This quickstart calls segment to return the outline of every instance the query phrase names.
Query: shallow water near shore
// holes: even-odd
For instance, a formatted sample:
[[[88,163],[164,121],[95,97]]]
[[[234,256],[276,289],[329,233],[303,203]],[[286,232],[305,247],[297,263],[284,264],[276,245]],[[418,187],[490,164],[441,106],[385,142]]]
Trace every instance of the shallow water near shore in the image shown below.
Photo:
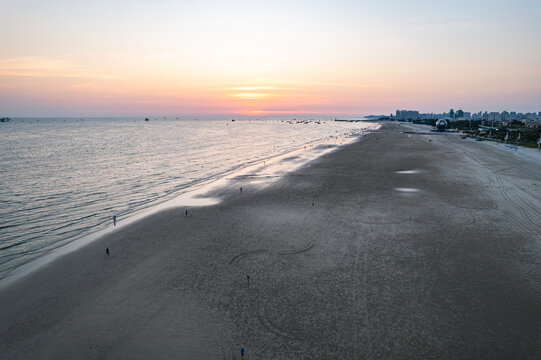
[[[318,157],[340,148],[338,144],[343,145],[348,144],[359,138],[359,132],[349,135],[337,136],[318,143],[271,158],[263,162],[252,165],[230,172],[224,177],[207,181],[190,187],[176,197],[131,213],[121,219],[117,218],[116,222],[105,227],[69,240],[65,245],[54,248],[42,256],[21,265],[13,269],[4,277],[0,279],[0,289],[14,282],[39,269],[43,266],[64,255],[77,250],[109,234],[120,230],[136,222],[165,210],[181,207],[186,210],[186,216],[193,217],[192,208],[197,208],[219,204],[222,198],[211,195],[217,192],[222,193],[234,185],[236,192],[240,182],[244,187],[244,192],[262,189]],[[370,131],[379,127],[374,125],[369,127]]]
[[[2,143],[5,153],[0,163],[3,175],[0,191],[0,279],[19,266],[44,255],[82,236],[93,234],[110,226],[114,215],[120,221],[151,206],[172,200],[196,187],[250,166],[269,160],[266,172],[270,172],[271,158],[299,149],[309,148],[325,140],[339,146],[338,137],[367,129],[374,124],[333,122],[328,119],[300,119],[242,120],[233,122],[229,119],[152,120],[148,122],[133,118],[116,119],[17,119],[2,128]],[[292,155],[281,163],[290,167],[301,164],[314,157],[305,153]],[[263,183],[273,176],[259,170],[261,174],[251,180]],[[185,197],[174,204],[191,205]],[[206,205],[200,198],[196,204]]]

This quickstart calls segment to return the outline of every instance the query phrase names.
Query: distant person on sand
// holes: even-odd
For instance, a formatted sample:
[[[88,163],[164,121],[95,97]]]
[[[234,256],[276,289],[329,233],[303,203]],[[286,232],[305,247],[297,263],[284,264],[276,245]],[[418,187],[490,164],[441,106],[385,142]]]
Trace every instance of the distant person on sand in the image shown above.
[[[240,351],[241,355],[241,357],[244,357],[245,351],[244,347],[241,347]]]
[[[247,283],[250,283],[250,276],[249,275],[245,276],[247,277]]]
[[[186,209],[185,214],[186,218],[188,215],[188,209]]]
[[[106,248],[106,253],[108,257],[109,255],[109,250],[110,249]]]
[[[113,218],[113,223],[115,227],[116,225],[116,215],[114,215]]]
[[[241,186],[240,188],[240,192],[242,193],[243,192],[243,188]]]

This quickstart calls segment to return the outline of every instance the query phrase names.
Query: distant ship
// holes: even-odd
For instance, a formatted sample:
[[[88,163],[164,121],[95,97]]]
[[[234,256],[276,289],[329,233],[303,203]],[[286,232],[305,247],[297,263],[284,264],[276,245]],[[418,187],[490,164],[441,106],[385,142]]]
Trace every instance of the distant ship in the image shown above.
[[[149,118],[145,118],[145,121],[150,121],[150,119]]]
[[[0,117],[0,122],[9,122],[11,119],[8,117],[2,117],[1,119]]]

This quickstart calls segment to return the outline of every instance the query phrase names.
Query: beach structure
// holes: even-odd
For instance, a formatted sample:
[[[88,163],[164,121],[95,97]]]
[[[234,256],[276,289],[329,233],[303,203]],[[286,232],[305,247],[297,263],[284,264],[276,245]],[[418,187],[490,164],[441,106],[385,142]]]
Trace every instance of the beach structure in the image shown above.
[[[445,131],[447,128],[448,123],[447,122],[445,119],[439,119],[438,121],[437,119],[435,126],[437,131]]]

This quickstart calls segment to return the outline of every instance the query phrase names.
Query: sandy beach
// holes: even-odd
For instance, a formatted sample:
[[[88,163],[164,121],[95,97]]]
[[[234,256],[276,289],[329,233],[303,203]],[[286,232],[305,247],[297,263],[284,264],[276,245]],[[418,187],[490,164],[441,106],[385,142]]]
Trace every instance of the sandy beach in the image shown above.
[[[453,135],[403,134],[404,126],[387,123],[381,129],[320,158],[264,188],[252,182],[250,177],[242,177],[234,185],[208,195],[224,199],[217,205],[191,209],[194,216],[185,216],[185,207],[164,211],[123,228],[55,261],[27,277],[0,290],[0,358],[5,359],[238,359],[244,346],[247,359],[306,359],[471,358],[480,359],[541,358],[541,169],[534,160],[518,157],[508,151]]]

